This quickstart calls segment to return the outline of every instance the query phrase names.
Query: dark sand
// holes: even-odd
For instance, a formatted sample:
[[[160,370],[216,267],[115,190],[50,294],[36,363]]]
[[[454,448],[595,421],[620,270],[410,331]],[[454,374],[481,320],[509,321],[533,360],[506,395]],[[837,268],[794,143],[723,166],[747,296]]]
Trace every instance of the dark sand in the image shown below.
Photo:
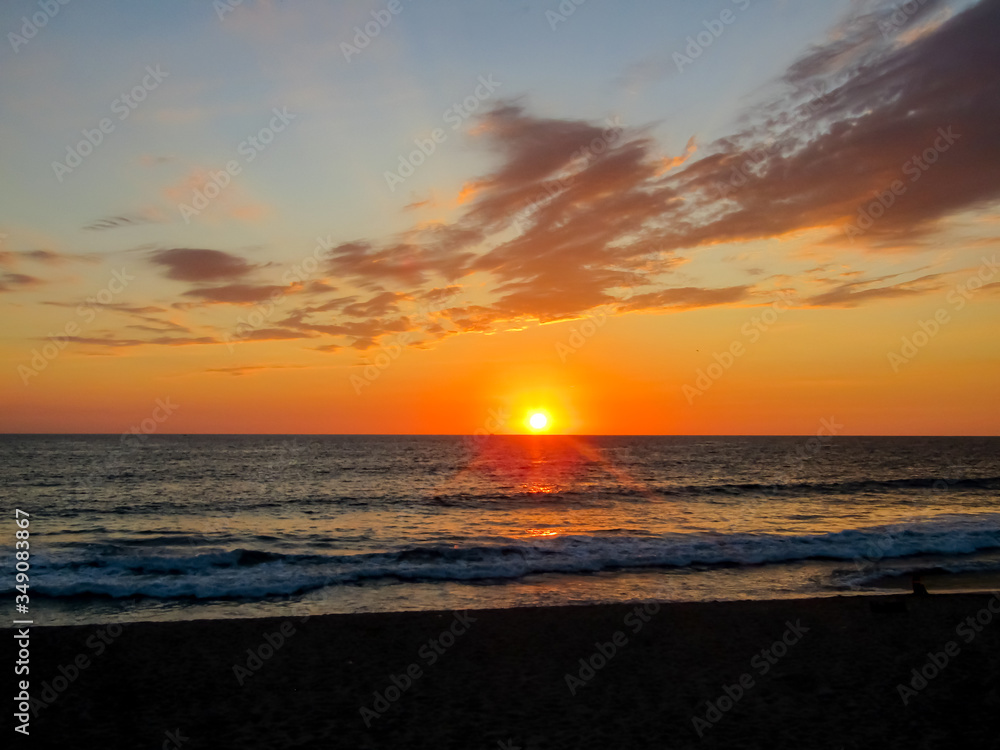
[[[841,597],[829,599],[663,605],[637,633],[633,605],[474,611],[475,622],[431,665],[429,643],[455,620],[452,612],[371,614],[281,619],[134,624],[111,640],[106,626],[32,629],[32,696],[82,653],[91,661],[32,722],[30,739],[15,735],[12,747],[155,748],[175,746],[167,733],[180,730],[182,748],[523,748],[884,748],[1000,748],[1000,614],[967,641],[955,628],[996,599],[988,595],[954,594],[927,597]],[[595,653],[595,642],[608,642],[618,630],[628,642],[572,696],[564,675],[580,673],[579,659]],[[232,669],[284,622],[296,632],[240,686]],[[904,706],[896,686],[954,641],[950,663]],[[699,738],[692,721],[746,673],[755,684]],[[368,728],[359,713],[411,666],[421,674]],[[798,621],[809,630],[762,676],[762,653]]]

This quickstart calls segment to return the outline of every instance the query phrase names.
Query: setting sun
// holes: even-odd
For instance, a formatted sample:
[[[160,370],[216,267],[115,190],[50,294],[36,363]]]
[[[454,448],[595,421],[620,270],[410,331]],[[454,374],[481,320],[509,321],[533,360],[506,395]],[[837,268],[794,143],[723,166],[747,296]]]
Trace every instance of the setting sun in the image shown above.
[[[535,412],[530,415],[528,422],[532,430],[539,431],[545,430],[549,424],[549,418],[544,412]]]

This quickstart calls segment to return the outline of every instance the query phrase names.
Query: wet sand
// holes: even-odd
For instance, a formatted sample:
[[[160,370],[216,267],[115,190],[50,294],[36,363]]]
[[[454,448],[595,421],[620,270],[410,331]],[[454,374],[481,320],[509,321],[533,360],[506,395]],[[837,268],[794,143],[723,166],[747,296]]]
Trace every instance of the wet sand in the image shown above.
[[[31,636],[31,694],[38,703],[28,739],[15,735],[15,747],[206,748],[671,748],[899,748],[1000,748],[1000,597],[984,594],[956,594],[925,597],[839,597],[826,599],[537,608],[527,609],[339,615],[303,618],[146,623],[124,626],[34,627]]]

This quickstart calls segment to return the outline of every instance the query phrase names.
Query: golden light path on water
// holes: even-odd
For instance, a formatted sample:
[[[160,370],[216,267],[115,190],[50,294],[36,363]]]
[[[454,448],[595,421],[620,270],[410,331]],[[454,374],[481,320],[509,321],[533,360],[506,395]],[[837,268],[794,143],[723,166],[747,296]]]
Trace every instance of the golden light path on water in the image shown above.
[[[507,504],[508,519],[523,517],[524,524],[517,531],[518,535],[530,537],[553,537],[569,534],[595,532],[595,522],[613,529],[621,524],[613,509],[584,509],[571,506],[572,500],[568,498],[564,507],[560,505],[558,495],[572,491],[582,483],[592,480],[595,471],[613,479],[614,484],[633,499],[638,496],[656,505],[654,525],[660,532],[684,532],[683,518],[691,512],[682,510],[677,502],[655,491],[606,458],[601,449],[580,436],[531,434],[526,435],[479,436],[471,439],[474,453],[466,465],[434,489],[434,495],[446,496],[457,488],[465,486],[470,478],[487,479],[498,488],[509,488],[526,500],[523,509]],[[547,501],[540,504],[531,500]]]

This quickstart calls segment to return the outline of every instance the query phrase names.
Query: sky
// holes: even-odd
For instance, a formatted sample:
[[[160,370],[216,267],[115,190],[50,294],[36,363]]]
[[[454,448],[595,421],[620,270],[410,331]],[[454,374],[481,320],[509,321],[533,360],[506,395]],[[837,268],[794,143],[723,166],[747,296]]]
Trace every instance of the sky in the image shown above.
[[[0,433],[484,434],[528,432],[530,415],[543,412],[553,433],[600,434],[996,435],[1000,426],[1000,45],[1000,1],[735,0],[683,3],[596,0],[319,2],[210,0],[149,3],[8,0],[0,15]]]

